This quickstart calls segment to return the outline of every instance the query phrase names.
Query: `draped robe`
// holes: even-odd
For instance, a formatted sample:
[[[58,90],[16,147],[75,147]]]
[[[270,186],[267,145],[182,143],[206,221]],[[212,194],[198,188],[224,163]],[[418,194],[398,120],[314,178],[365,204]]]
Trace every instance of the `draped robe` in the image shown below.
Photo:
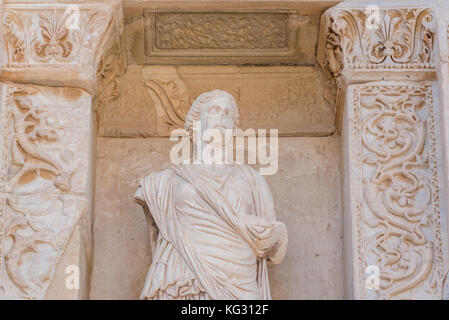
[[[222,174],[215,175],[197,165],[178,165],[159,172],[155,172],[141,180],[142,193],[149,210],[150,225],[156,226],[149,231],[157,238],[153,254],[153,260],[140,299],[271,299],[267,270],[267,259],[263,256],[272,243],[272,237],[275,220],[275,213],[272,197],[265,179],[248,165],[232,165]]]

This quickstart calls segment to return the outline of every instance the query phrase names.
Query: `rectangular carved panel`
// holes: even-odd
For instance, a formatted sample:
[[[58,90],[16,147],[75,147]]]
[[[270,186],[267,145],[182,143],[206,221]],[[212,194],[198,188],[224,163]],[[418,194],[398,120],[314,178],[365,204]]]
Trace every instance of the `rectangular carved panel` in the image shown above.
[[[281,10],[226,10],[222,11],[185,9],[168,11],[169,10],[143,10],[140,16],[128,17],[125,23],[125,29],[131,63],[162,64],[212,65],[221,64],[294,64],[309,65],[315,63],[315,51],[318,29],[318,16],[302,16],[297,11]]]
[[[57,263],[63,255],[69,239],[81,219],[87,219],[89,203],[90,156],[92,139],[91,96],[81,89],[48,87],[7,83],[0,83],[0,116],[1,151],[0,177],[0,240],[0,261],[2,265],[0,277],[0,299],[41,299],[45,297],[48,288],[55,274]],[[58,288],[60,297],[66,296],[69,288]],[[79,247],[85,244],[78,243]]]
[[[149,14],[149,11],[146,15],[147,20],[154,19],[154,25],[153,36],[154,50],[203,50],[210,51],[254,49],[258,50],[277,50],[288,49],[289,40],[289,14],[285,13],[237,13],[215,12],[165,12]],[[146,54],[151,55],[152,51]]]
[[[446,259],[444,224],[445,200],[441,197],[443,184],[441,174],[442,165],[438,108],[434,100],[434,88],[432,83],[410,83],[381,82],[349,86],[344,130],[346,165],[345,210],[349,218],[352,235],[353,298],[359,299],[441,299]]]

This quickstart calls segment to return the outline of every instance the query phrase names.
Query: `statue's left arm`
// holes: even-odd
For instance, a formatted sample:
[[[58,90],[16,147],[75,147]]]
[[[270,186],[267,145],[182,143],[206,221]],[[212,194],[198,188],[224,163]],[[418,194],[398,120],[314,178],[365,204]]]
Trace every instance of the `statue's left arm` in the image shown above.
[[[276,220],[276,216],[273,199],[268,185],[264,177],[260,175],[256,172],[252,170],[252,175],[255,180],[255,184],[257,187],[254,192],[254,200],[255,212],[252,214],[246,214],[243,216],[243,220],[251,236],[259,249],[256,253],[257,257],[266,258],[270,262],[276,264],[280,263],[283,259],[285,255],[288,241],[287,229],[284,223]]]

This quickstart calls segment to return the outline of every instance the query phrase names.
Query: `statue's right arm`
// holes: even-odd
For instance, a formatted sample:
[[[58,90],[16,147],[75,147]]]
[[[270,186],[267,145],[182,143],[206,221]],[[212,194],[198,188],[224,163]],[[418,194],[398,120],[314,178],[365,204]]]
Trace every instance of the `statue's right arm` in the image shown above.
[[[158,233],[158,229],[149,209],[144,196],[143,189],[140,185],[138,189],[133,196],[137,203],[141,205],[144,211],[150,235],[150,245],[153,252],[155,251]]]

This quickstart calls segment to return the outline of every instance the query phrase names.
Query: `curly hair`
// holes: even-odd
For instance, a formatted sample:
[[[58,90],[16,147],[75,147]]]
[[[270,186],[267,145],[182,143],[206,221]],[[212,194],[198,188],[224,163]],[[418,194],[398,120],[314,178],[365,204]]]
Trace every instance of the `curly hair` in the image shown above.
[[[239,112],[237,104],[233,96],[229,93],[223,90],[216,89],[208,92],[205,92],[200,95],[194,100],[188,113],[186,117],[184,127],[191,137],[193,132],[193,126],[194,122],[199,120],[203,106],[208,102],[215,99],[219,98],[223,98],[227,100],[231,104],[234,109],[233,115],[234,125],[235,128],[238,127],[239,117]]]

